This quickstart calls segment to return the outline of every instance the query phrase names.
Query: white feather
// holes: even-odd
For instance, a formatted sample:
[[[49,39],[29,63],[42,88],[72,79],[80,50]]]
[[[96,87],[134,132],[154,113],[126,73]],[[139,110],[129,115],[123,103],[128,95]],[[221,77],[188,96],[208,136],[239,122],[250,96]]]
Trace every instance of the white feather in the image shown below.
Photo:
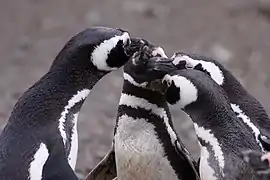
[[[60,132],[63,139],[64,145],[65,145],[67,136],[65,131],[64,130],[64,125],[66,120],[66,116],[68,113],[68,112],[74,105],[82,100],[86,99],[86,98],[90,92],[90,90],[88,89],[83,89],[85,90],[78,91],[77,94],[72,97],[68,102],[68,104],[64,107],[64,111],[61,114],[61,116],[59,120],[59,127],[58,127]]]
[[[153,57],[154,56],[161,55],[161,57],[167,58],[167,55],[166,55],[164,50],[162,49],[164,48],[158,47],[152,52]]]
[[[173,81],[175,84],[175,86],[181,89],[179,93],[180,93],[180,98],[178,102],[176,103],[182,108],[183,108],[188,105],[197,100],[197,97],[198,91],[194,84],[189,80],[186,78],[182,76],[176,75],[171,76],[167,74],[168,75],[165,75],[162,81],[166,81],[166,82],[170,83]]]
[[[212,130],[208,130],[203,127],[198,126],[195,122],[194,124],[194,128],[197,135],[200,138],[211,145],[209,146],[212,146],[212,149],[214,153],[214,157],[218,162],[219,168],[221,171],[221,175],[224,176],[224,172],[223,171],[225,163],[224,160],[224,156],[220,145],[217,139],[211,131]]]
[[[119,105],[124,105],[129,106],[136,109],[137,108],[142,108],[150,111],[154,114],[158,116],[164,120],[167,130],[168,131],[171,138],[171,139],[173,146],[175,142],[177,138],[177,137],[171,126],[170,126],[168,117],[165,110],[164,109],[159,107],[155,104],[150,103],[150,102],[145,99],[141,98],[131,95],[129,95],[122,93],[120,98]]]
[[[155,127],[151,123],[147,123],[146,119],[135,119],[126,115],[119,118],[118,124],[117,131],[115,135],[115,146],[117,174],[117,179],[122,180],[179,180],[168,160],[165,155],[163,147],[161,143],[155,134]]]
[[[77,125],[77,121],[79,113],[75,114],[74,115],[74,125],[73,130],[71,136],[71,147],[70,152],[68,156],[68,160],[70,165],[73,170],[75,169],[77,159],[78,149],[78,138]]]
[[[141,83],[137,83],[133,78],[133,77],[126,73],[123,73],[124,80],[128,80],[127,81],[135,86],[140,87],[147,87],[145,86],[149,83],[145,82]]]
[[[235,113],[238,113],[237,117],[240,119],[242,119],[244,123],[248,125],[251,129],[253,132],[255,136],[255,138],[257,142],[260,146],[261,150],[263,150],[262,144],[261,143],[259,139],[258,139],[260,134],[260,130],[255,126],[247,115],[241,110],[239,106],[235,104],[231,104],[231,107]]]
[[[42,178],[42,173],[44,165],[46,162],[49,156],[49,153],[47,148],[45,144],[43,143],[42,142],[34,155],[33,159],[30,164],[29,172],[29,176],[30,180],[41,180]]]
[[[90,90],[88,89],[83,89],[85,90],[78,91],[77,94],[72,97],[68,102],[68,104],[64,107],[64,111],[61,114],[61,116],[59,120],[59,124],[58,128],[62,137],[62,138],[64,145],[66,145],[67,135],[65,131],[65,126],[66,116],[71,108],[77,103],[81,101],[82,100],[86,99],[86,98],[90,92]],[[76,161],[77,157],[77,146],[79,145],[75,145],[78,143],[77,129],[77,115],[75,115],[74,118],[74,124],[72,137],[71,148],[72,148],[68,158],[70,164],[73,169],[75,168]],[[77,140],[75,140],[76,138]],[[69,159],[70,158],[72,159]]]
[[[200,156],[200,162],[199,167],[201,168],[199,168],[201,180],[217,180],[217,176],[216,178],[215,173],[214,169],[210,166],[209,160],[208,162],[210,156],[208,151],[206,147],[204,147],[199,143],[201,149]]]
[[[173,57],[173,64],[177,65],[180,61],[186,61],[187,65],[187,67],[192,68],[194,68],[197,64],[201,63],[203,68],[204,69],[209,72],[212,79],[219,85],[223,85],[224,81],[224,76],[222,72],[219,67],[212,62],[208,62],[203,60],[192,59],[192,58],[186,55],[178,55],[178,56],[174,54]]]
[[[117,43],[121,40],[122,40],[124,44],[130,38],[128,33],[126,32],[119,36],[115,36],[110,39],[106,40],[103,42],[98,46],[95,49],[92,53],[91,60],[94,65],[100,70],[109,71],[117,69],[118,68],[110,67],[109,67],[106,61],[111,50],[116,47]]]

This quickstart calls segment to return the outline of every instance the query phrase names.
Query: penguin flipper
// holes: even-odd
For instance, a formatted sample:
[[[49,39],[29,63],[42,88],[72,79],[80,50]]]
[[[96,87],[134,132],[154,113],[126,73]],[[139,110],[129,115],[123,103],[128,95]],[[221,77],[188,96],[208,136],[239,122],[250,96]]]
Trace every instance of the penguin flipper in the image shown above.
[[[195,180],[195,179],[198,180],[200,179],[199,174],[199,169],[196,168],[198,167],[197,163],[191,155],[186,149],[184,145],[181,141],[177,141],[176,139],[175,144],[176,152],[180,155],[177,157],[182,157],[181,159],[185,161],[185,162],[189,164],[185,166],[189,166],[191,168],[187,168],[191,170],[190,172],[185,172],[187,173],[191,176],[190,177]],[[179,142],[179,146],[178,144]]]
[[[197,161],[197,165],[196,163],[195,166],[198,172],[199,172],[200,164],[200,156]]]
[[[114,146],[112,146],[112,147],[102,160],[101,160],[97,166],[93,168],[91,172],[87,175],[86,180],[117,180],[116,166],[115,157]]]
[[[65,155],[61,154],[52,154],[45,164],[44,168],[43,169],[43,173],[42,180],[79,180],[79,179],[74,171],[69,164]]]

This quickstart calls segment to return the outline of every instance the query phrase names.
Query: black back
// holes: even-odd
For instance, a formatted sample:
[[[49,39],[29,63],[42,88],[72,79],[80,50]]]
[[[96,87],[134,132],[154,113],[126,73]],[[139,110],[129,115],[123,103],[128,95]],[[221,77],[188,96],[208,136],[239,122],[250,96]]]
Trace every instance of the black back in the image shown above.
[[[90,91],[97,82],[105,75],[111,71],[123,65],[136,50],[141,45],[137,42],[133,43],[127,36],[127,32],[120,29],[116,29],[103,27],[90,28],[83,31],[71,38],[59,53],[53,62],[51,67],[47,73],[21,96],[13,109],[10,117],[0,137],[0,176],[2,180],[9,179],[16,180],[28,179],[28,171],[30,163],[40,144],[44,142],[49,152],[49,156],[43,170],[43,179],[53,179],[55,174],[59,174],[55,177],[69,176],[66,174],[73,174],[67,160],[67,155],[70,150],[70,144],[64,145],[59,130],[59,120],[64,109],[70,99],[80,91],[85,90]],[[64,125],[67,135],[67,139],[70,143],[70,135],[74,126],[72,122],[74,118],[74,114],[78,113],[86,97],[84,97],[73,106],[65,116],[66,121]],[[94,59],[93,52],[104,43],[117,36],[122,38],[115,41],[115,46],[107,47],[104,58]],[[76,177],[74,175],[69,178]],[[65,169],[68,172],[64,173]]]
[[[224,156],[225,165],[223,170],[225,175],[225,179],[254,179],[254,173],[248,165],[242,161],[241,154],[242,150],[249,149],[255,149],[260,151],[260,148],[251,132],[242,121],[238,121],[237,117],[231,108],[229,99],[223,89],[217,84],[206,74],[202,72],[190,69],[186,70],[173,71],[170,75],[171,77],[176,76],[183,77],[189,81],[194,86],[197,91],[197,95],[196,100],[184,106],[183,109],[199,127],[210,131],[214,137],[218,140],[221,149]],[[181,97],[181,91],[184,91],[185,86],[181,86],[181,82],[174,82],[178,79],[172,79],[172,81],[166,95],[170,103],[174,104],[180,102],[182,98],[187,98],[185,97]],[[210,156],[208,161],[214,170],[218,178],[222,178],[219,173],[220,170],[217,164],[217,159]],[[197,138],[202,146],[206,147],[210,154],[214,152],[209,143],[199,137]],[[179,96],[175,96],[176,92],[178,92]]]
[[[179,52],[175,56],[180,56],[185,55],[195,60],[201,61],[210,62],[217,66],[220,70],[221,71],[223,76],[224,76],[224,81],[222,85],[220,86],[223,88],[227,95],[230,101],[230,103],[238,105],[243,112],[247,115],[254,124],[260,131],[261,135],[265,136],[270,139],[270,133],[269,135],[270,127],[270,119],[267,113],[264,108],[259,101],[246,90],[231,72],[224,67],[221,63],[211,58],[196,54],[193,53]],[[191,68],[193,68],[204,72],[209,75],[210,75],[210,73],[208,69],[203,68],[201,63],[199,63],[195,66]],[[264,145],[263,147],[268,151],[269,149],[270,148]],[[183,68],[182,64],[180,68]]]

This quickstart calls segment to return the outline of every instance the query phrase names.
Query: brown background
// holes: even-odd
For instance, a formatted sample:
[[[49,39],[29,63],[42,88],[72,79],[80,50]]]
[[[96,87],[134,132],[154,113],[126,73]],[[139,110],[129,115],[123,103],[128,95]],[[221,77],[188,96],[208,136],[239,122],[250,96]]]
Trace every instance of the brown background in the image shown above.
[[[45,73],[56,55],[69,38],[85,28],[98,25],[99,26],[120,27],[129,30],[132,36],[139,36],[163,46],[169,56],[174,52],[179,50],[190,51],[211,56],[219,60],[235,74],[243,84],[254,96],[258,98],[268,111],[270,110],[270,99],[269,92],[270,80],[269,76],[270,52],[270,20],[268,15],[270,7],[268,0],[178,0],[80,0],[76,1],[70,0],[11,0],[1,1],[0,10],[0,52],[1,56],[0,63],[0,123],[3,128],[18,97]],[[95,165],[106,152],[110,146],[117,107],[122,83],[121,70],[105,78],[95,87],[82,110],[79,119],[79,153],[77,167],[78,172],[85,173]],[[192,152],[197,156],[198,150],[191,122],[178,108],[174,107],[170,110],[174,116],[176,128],[181,138]]]

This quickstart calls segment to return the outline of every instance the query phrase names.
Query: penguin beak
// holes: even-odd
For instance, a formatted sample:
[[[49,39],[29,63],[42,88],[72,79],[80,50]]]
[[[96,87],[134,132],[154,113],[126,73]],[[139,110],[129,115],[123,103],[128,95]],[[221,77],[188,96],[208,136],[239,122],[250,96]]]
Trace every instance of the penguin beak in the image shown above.
[[[151,67],[152,65],[153,67],[153,71],[154,71],[159,74],[163,74],[163,76],[174,71],[178,70],[179,68],[174,65],[172,60],[167,58],[157,57],[153,58],[151,58],[150,63],[152,63]]]
[[[178,70],[176,66],[173,64],[171,59],[160,57],[153,57],[155,58],[151,58],[148,63],[148,68],[151,73],[152,77],[153,80],[148,83],[147,88],[157,91],[163,94],[166,92],[167,86],[162,83],[162,79],[165,75],[177,70]]]

